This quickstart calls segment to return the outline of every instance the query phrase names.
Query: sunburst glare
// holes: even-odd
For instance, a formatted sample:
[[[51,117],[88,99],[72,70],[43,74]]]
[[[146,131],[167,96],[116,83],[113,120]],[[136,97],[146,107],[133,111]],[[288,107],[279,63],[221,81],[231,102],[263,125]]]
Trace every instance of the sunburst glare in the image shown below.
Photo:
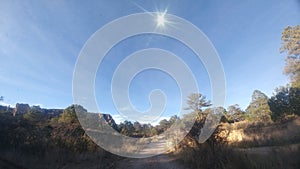
[[[159,13],[157,16],[157,21],[156,19],[157,23],[157,26],[161,27],[165,26],[166,21],[165,14],[166,13]]]

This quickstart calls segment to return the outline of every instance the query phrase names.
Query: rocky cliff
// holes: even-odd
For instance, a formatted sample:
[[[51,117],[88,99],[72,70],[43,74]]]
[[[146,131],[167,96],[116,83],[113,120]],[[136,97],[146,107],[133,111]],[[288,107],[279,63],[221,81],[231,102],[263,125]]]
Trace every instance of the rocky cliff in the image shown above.
[[[23,114],[27,113],[30,109],[30,106],[28,104],[18,103],[17,102],[16,106],[13,111],[13,116],[16,116],[16,114]]]

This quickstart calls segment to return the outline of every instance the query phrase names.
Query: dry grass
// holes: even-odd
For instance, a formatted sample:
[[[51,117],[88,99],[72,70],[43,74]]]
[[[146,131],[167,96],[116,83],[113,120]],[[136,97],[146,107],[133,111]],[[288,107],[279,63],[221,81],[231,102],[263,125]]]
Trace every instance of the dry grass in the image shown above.
[[[176,155],[181,159],[182,163],[186,165],[187,168],[200,169],[242,169],[293,169],[300,169],[300,146],[292,147],[288,146],[280,147],[265,147],[253,149],[241,149],[231,148],[226,146],[218,147],[216,151],[213,151],[207,144],[203,144],[197,148],[191,148],[193,147],[186,148],[181,151]]]
[[[241,147],[245,148],[249,147],[270,146],[286,145],[300,142],[300,117],[280,123],[270,123],[266,124],[262,123],[250,123],[246,121],[236,123],[232,124],[225,124],[227,123],[222,124],[222,137],[226,137],[228,144],[235,147]]]
[[[52,169],[56,168],[73,169],[79,169],[83,168],[94,169],[110,169],[116,160],[120,159],[120,158],[102,150],[96,151],[97,152],[76,153],[68,151],[58,150],[54,150],[47,152],[44,156],[39,156],[31,154],[27,154],[16,151],[8,150],[10,151],[1,151],[1,155],[0,159],[4,160],[27,169]]]
[[[268,168],[277,169],[296,169],[300,168],[300,149],[299,144],[295,150],[295,148],[291,148],[291,146],[275,147],[266,147],[250,149],[241,150],[232,152],[230,159],[230,164],[229,162],[227,168],[231,168],[233,169],[237,168],[250,169],[270,169]]]
[[[188,146],[181,148],[179,152],[175,154],[188,168],[199,169],[204,169],[208,168],[213,169],[270,169],[268,168],[277,169],[300,169],[300,117],[280,123],[267,123],[269,124],[257,123],[242,122],[231,124],[224,124],[220,126],[220,131],[217,135],[222,135],[228,141],[223,144],[217,144],[213,146],[207,142],[200,145]],[[186,138],[182,144],[187,146],[192,138]],[[228,140],[228,136],[232,138]]]

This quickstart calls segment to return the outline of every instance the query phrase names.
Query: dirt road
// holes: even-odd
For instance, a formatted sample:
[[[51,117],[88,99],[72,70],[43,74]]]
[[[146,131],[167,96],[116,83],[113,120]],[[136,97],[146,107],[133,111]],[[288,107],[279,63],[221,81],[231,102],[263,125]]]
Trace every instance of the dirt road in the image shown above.
[[[178,160],[171,156],[167,154],[162,154],[164,155],[160,155],[152,157],[140,159],[128,158],[122,160],[118,162],[114,168],[119,169],[188,169],[187,167],[182,165]]]

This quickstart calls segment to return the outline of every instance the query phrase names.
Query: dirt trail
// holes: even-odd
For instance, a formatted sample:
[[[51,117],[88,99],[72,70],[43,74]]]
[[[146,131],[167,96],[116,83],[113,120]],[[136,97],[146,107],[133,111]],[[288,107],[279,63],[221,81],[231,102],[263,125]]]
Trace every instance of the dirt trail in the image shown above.
[[[129,158],[119,161],[114,168],[119,169],[188,169],[187,167],[182,165],[177,159],[167,154],[162,154],[164,155],[160,155],[152,157],[139,159]]]

